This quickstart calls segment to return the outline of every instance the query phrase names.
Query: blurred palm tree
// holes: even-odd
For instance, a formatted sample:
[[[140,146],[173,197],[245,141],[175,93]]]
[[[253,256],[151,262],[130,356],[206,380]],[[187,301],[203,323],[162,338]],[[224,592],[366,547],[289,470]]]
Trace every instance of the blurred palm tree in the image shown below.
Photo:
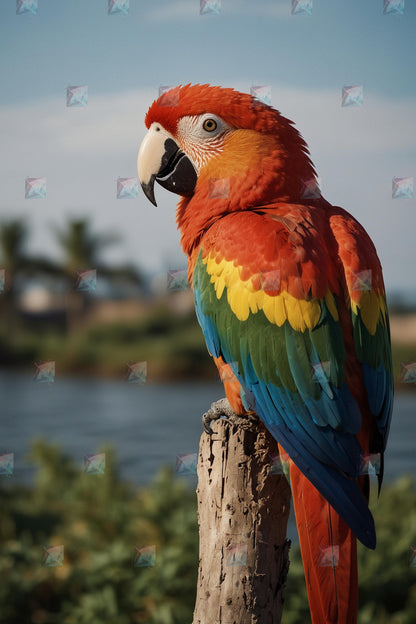
[[[88,219],[74,219],[68,221],[64,229],[54,228],[54,232],[63,252],[62,273],[68,284],[67,305],[67,324],[70,330],[75,330],[80,326],[91,303],[91,292],[95,289],[94,279],[87,285],[82,281],[84,272],[95,270],[98,277],[104,277],[113,282],[124,282],[139,288],[142,284],[142,278],[140,274],[134,267],[127,265],[116,267],[110,267],[102,262],[101,258],[102,250],[111,245],[120,242],[120,236],[114,232],[98,233],[92,232]]]
[[[136,290],[142,286],[143,280],[138,270],[129,264],[111,268],[101,261],[102,251],[109,246],[120,241],[120,237],[115,233],[94,233],[87,219],[77,219],[69,220],[63,229],[54,228],[54,232],[63,253],[62,261],[54,261],[41,256],[35,256],[27,252],[28,225],[20,217],[0,222],[0,269],[4,269],[5,273],[4,289],[0,291],[0,306],[2,310],[3,326],[6,330],[20,326],[17,301],[20,287],[25,279],[40,276],[59,283],[64,282],[67,295],[67,325],[70,330],[80,326],[91,303],[91,292],[80,284],[80,272],[96,269],[97,278],[104,277],[114,284],[128,285]]]
[[[69,220],[64,230],[54,228],[55,233],[59,243],[64,253],[64,270],[69,276],[74,275],[79,271],[86,270],[93,267],[102,270],[103,266],[100,260],[100,254],[102,249],[116,242],[120,242],[120,237],[113,232],[109,233],[95,234],[91,232],[89,221],[85,219],[78,220]]]
[[[15,278],[19,270],[26,265],[27,259],[24,254],[24,244],[26,237],[26,227],[21,220],[16,219],[1,224],[0,229],[0,242],[1,266],[4,271],[4,281],[1,299],[2,315],[4,322],[4,328],[7,332],[16,326],[16,287]]]
[[[9,279],[20,268],[26,264],[27,260],[23,250],[27,232],[25,224],[20,219],[15,219],[8,222],[2,222],[0,229],[0,240],[1,258],[2,266],[10,272]]]
[[[2,314],[5,321],[5,330],[15,328],[18,323],[17,304],[18,286],[20,278],[29,277],[41,273],[48,275],[55,275],[60,271],[55,263],[45,258],[37,256],[29,256],[25,250],[27,238],[27,224],[20,218],[0,222],[0,267],[5,271],[4,278],[4,287],[1,293],[1,300]]]

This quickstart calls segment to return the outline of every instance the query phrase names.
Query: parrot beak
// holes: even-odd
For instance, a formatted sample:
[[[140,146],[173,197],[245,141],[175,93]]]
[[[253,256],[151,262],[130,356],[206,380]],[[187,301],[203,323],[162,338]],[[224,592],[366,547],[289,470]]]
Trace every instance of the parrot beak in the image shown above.
[[[153,123],[141,144],[138,155],[137,164],[138,175],[143,190],[147,198],[156,206],[154,191],[154,184],[155,180],[163,187],[170,191],[183,196],[192,196],[197,180],[197,171],[188,156],[181,150],[171,135],[158,124]]]

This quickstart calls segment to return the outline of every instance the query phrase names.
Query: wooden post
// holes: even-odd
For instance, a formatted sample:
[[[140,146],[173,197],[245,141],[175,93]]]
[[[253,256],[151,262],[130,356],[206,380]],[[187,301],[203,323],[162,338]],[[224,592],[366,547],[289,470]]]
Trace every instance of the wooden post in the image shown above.
[[[200,442],[198,466],[198,486],[197,490],[200,550],[197,596],[193,624],[279,624],[281,620],[284,588],[289,565],[288,552],[291,543],[285,539],[290,503],[290,489],[285,477],[280,474],[269,474],[272,463],[272,457],[278,454],[277,443],[259,420],[251,423],[240,418],[240,425],[221,419],[212,424],[213,436],[203,433]]]

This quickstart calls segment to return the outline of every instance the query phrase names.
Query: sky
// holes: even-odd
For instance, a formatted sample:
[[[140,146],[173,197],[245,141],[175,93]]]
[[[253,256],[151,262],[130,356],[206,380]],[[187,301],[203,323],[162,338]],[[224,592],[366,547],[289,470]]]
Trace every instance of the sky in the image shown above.
[[[63,227],[68,218],[88,218],[95,232],[119,231],[124,243],[105,252],[104,260],[109,263],[131,262],[151,274],[185,267],[175,223],[176,196],[156,187],[157,208],[150,204],[140,190],[136,199],[116,199],[116,179],[136,176],[137,151],[145,134],[144,117],[160,86],[207,82],[248,92],[255,85],[271,86],[271,104],[294,122],[307,142],[327,200],[348,210],[364,225],[376,245],[383,267],[388,292],[400,291],[416,299],[415,259],[416,195],[408,199],[392,199],[392,178],[416,177],[416,37],[416,3],[405,0],[403,15],[383,14],[383,0],[313,0],[312,15],[291,15],[291,0],[222,0],[219,15],[200,15],[200,0],[130,0],[128,15],[108,15],[108,0],[38,0],[37,14],[16,15],[16,0],[2,0],[0,7],[0,220],[22,216],[30,227],[30,250],[57,258],[60,251],[54,237],[54,227]],[[25,178],[46,177],[46,199],[25,199]],[[85,107],[66,106],[67,86],[87,85],[88,99]],[[363,86],[363,101],[361,106],[340,106],[343,86]]]

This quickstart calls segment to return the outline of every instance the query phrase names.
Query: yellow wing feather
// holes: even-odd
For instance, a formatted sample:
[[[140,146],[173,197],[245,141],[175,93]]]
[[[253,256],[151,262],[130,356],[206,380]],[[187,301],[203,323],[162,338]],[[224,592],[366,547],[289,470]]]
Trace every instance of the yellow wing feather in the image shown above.
[[[234,262],[223,259],[217,261],[216,257],[209,254],[203,261],[206,265],[211,281],[214,285],[217,298],[221,298],[225,288],[227,288],[227,300],[233,312],[240,321],[246,321],[250,313],[254,314],[261,309],[271,323],[281,326],[288,320],[290,324],[295,330],[303,332],[314,328],[318,324],[321,314],[321,303],[319,299],[301,300],[291,295],[285,290],[276,295],[257,289],[259,275],[254,275],[246,280],[241,280],[241,267],[236,266]],[[325,299],[329,310],[334,319],[338,321],[338,315],[333,295],[328,289]]]

